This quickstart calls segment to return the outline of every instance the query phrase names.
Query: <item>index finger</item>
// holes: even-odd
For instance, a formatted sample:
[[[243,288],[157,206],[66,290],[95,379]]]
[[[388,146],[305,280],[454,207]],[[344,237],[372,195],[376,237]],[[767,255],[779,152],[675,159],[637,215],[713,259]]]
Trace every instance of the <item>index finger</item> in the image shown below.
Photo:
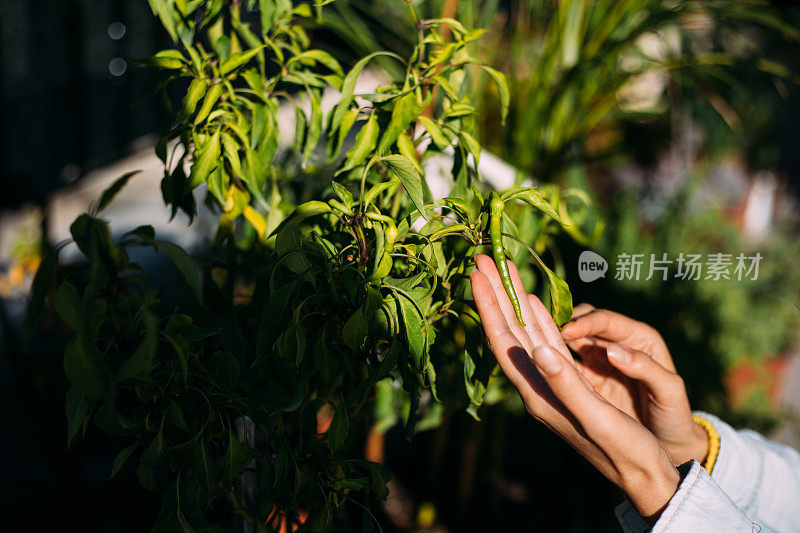
[[[642,324],[621,314],[602,309],[593,309],[588,312],[575,318],[562,329],[561,334],[564,340],[569,341],[589,336],[599,337],[614,342],[625,342]]]

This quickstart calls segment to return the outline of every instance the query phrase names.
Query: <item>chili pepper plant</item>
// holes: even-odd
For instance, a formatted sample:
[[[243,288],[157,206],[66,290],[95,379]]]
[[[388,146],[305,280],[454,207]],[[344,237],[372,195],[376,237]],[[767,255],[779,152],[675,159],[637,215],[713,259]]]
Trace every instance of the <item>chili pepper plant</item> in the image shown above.
[[[372,526],[374,502],[386,496],[390,472],[380,464],[362,459],[366,435],[401,424],[408,437],[437,424],[444,408],[465,409],[477,418],[491,388],[495,402],[507,391],[483,338],[467,282],[477,252],[516,259],[529,290],[536,286],[560,325],[572,316],[569,287],[543,259],[561,229],[579,236],[592,205],[582,191],[526,184],[495,192],[477,171],[482,149],[474,134],[476,115],[467,89],[473,76],[487,76],[493,81],[503,122],[510,100],[504,75],[470,56],[467,47],[484,33],[448,18],[420,19],[406,3],[416,22],[416,44],[408,58],[384,51],[367,54],[346,70],[330,52],[312,46],[311,32],[329,2],[293,3],[288,0],[149,0],[175,45],[143,61],[153,72],[150,87],[166,102],[168,120],[155,149],[165,168],[160,190],[167,207],[195,219],[198,196],[219,216],[215,242],[196,257],[157,236],[147,224],[115,237],[101,214],[132,175],[124,175],[70,226],[73,240],[88,263],[88,275],[64,274],[55,252],[44,261],[36,277],[25,330],[29,336],[50,292],[56,310],[74,332],[63,357],[69,388],[66,400],[69,445],[94,428],[124,438],[110,474],[133,466],[143,487],[163,495],[163,506],[154,528],[172,531],[250,525],[261,532],[278,528],[282,522],[316,532],[347,522]],[[139,246],[163,252],[176,265],[189,298],[170,306],[130,255]],[[367,95],[354,93],[358,79],[380,59],[398,64],[401,75],[388,79]],[[450,192],[443,198],[432,197],[425,169],[432,156],[451,159]],[[290,146],[279,142],[288,125],[278,117],[287,109],[296,117]],[[170,102],[166,88],[186,87],[181,101]],[[335,105],[324,111],[322,97],[331,95]]]

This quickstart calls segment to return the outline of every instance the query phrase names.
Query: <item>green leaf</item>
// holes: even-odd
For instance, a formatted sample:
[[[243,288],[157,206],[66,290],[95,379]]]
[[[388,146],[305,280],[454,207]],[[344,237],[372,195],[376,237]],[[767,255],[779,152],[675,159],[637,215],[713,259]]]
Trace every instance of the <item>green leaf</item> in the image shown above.
[[[140,377],[149,371],[156,354],[158,343],[158,318],[150,311],[143,308],[144,337],[141,343],[126,362],[122,366],[118,372],[114,382],[121,382],[127,379],[136,377]]]
[[[273,231],[273,234],[278,234],[286,228],[290,226],[298,224],[307,218],[321,214],[333,212],[331,208],[326,202],[311,200],[296,207],[288,217],[282,221],[280,225]]]
[[[394,57],[403,62],[403,59],[393,53],[380,51],[372,53],[358,61],[345,77],[341,88],[339,101],[332,112],[331,127],[331,134],[337,130],[345,115],[348,111],[354,99],[354,93],[357,80],[366,64],[375,57],[382,55]]]
[[[352,204],[354,200],[353,194],[349,190],[339,183],[335,181],[331,181],[331,185],[334,191],[337,196],[344,204],[348,206]]]
[[[349,348],[355,351],[360,351],[365,340],[369,332],[370,324],[374,322],[374,317],[375,313],[382,305],[383,299],[379,291],[368,285],[366,290],[366,294],[364,302],[351,316],[345,324],[342,331],[342,336],[345,343]]]
[[[94,343],[88,337],[88,333],[82,327],[68,343],[65,350],[64,363],[66,375],[75,388],[89,399],[102,399],[109,395],[110,372],[102,354]]]
[[[182,410],[180,404],[175,401],[171,401],[167,410],[167,414],[171,424],[175,427],[179,429],[188,433],[190,431]]]
[[[83,436],[91,419],[90,411],[94,403],[79,392],[75,386],[70,386],[66,394],[66,414],[68,425],[67,444],[70,448],[79,434]]]
[[[369,189],[365,194],[363,201],[364,205],[366,206],[375,199],[378,195],[382,193],[388,189],[398,184],[399,180],[398,178],[392,178],[390,180],[378,183]]]
[[[113,199],[127,183],[130,178],[140,173],[140,170],[136,170],[125,174],[119,178],[110,186],[105,190],[103,192],[95,207],[92,210],[94,214],[101,212]]]
[[[133,452],[141,445],[141,438],[137,438],[131,445],[125,448],[118,453],[114,460],[112,466],[112,470],[109,479],[114,478],[119,471]]]
[[[351,350],[360,351],[363,342],[369,331],[369,324],[365,319],[361,306],[352,313],[342,329],[342,337],[345,343]]]
[[[407,342],[408,348],[413,360],[416,370],[421,371],[425,357],[426,348],[423,330],[423,319],[419,314],[415,306],[404,297],[399,297],[398,301],[403,322],[403,327]]]
[[[182,102],[182,107],[185,114],[189,116],[194,112],[199,101],[206,94],[207,86],[206,81],[202,79],[196,78],[192,80],[192,81]]]
[[[139,59],[138,61],[143,64],[149,66],[154,66],[162,69],[175,70],[183,68],[188,62],[181,52],[175,49],[166,49],[168,50],[163,50],[150,57]]]
[[[32,336],[37,322],[44,308],[45,301],[52,287],[58,262],[58,250],[54,250],[44,258],[40,264],[32,283],[31,289],[31,293],[22,329],[23,342],[27,349],[30,345],[30,341]]]
[[[195,477],[199,484],[208,492],[213,492],[221,475],[220,468],[215,459],[209,450],[207,445],[202,438],[201,433],[196,443],[192,466]]]
[[[572,317],[573,310],[572,297],[567,283],[546,266],[542,260],[538,255],[533,254],[540,268],[548,280],[550,300],[551,307],[550,312],[556,324],[560,327],[569,321]]]
[[[226,161],[228,161],[234,176],[244,180],[246,177],[243,172],[239,155],[240,144],[237,139],[227,133],[223,132],[222,135],[222,143]],[[230,214],[233,219],[243,210],[243,206],[237,206],[239,211],[235,214]]]
[[[169,6],[167,0],[148,0],[153,13],[159,17],[165,29],[166,29],[173,41],[177,41],[177,32],[174,20]]]
[[[63,321],[69,325],[73,330],[77,331],[81,329],[82,319],[82,306],[81,297],[77,290],[71,283],[64,281],[54,295],[54,307]]]
[[[366,123],[357,134],[354,146],[346,153],[346,165],[337,172],[337,174],[356,168],[364,162],[374,150],[379,136],[379,127],[376,114],[372,113]]]
[[[141,464],[149,467],[156,466],[166,451],[164,443],[163,432],[163,424],[158,432],[154,437],[144,451],[141,458]]]
[[[341,146],[355,122],[359,114],[360,110],[357,108],[352,108],[346,112],[340,124],[337,137],[336,142],[329,142],[328,159],[329,162],[336,158],[341,150]]]
[[[306,138],[307,120],[306,114],[301,107],[297,106],[295,108],[295,132],[293,148],[296,152],[302,152],[305,138]]]
[[[211,86],[208,90],[203,101],[203,103],[194,120],[194,124],[197,125],[203,122],[209,115],[217,102],[223,93],[223,84],[218,83]]]
[[[416,149],[412,140],[404,131],[399,136],[396,141],[398,150],[401,154],[411,161],[417,171],[421,174],[423,173],[423,169],[419,163],[417,158]]]
[[[328,434],[328,446],[333,453],[341,448],[345,442],[349,431],[349,420],[347,415],[345,402],[342,399],[334,412]]]
[[[562,219],[550,204],[542,195],[535,187],[527,187],[512,192],[511,194],[503,195],[503,201],[507,201],[511,199],[518,199],[523,201],[534,207],[563,225],[565,223]]]
[[[198,158],[192,166],[189,179],[191,188],[194,189],[206,181],[210,173],[216,168],[219,163],[221,150],[221,134],[219,128],[212,137],[200,148],[195,149],[201,151]]]
[[[322,129],[323,114],[320,105],[320,96],[314,91],[309,91],[309,96],[311,103],[311,115],[306,136],[305,145],[303,151],[302,165],[305,166],[319,142]]]
[[[293,57],[287,62],[287,66],[296,61],[304,63],[308,60],[312,60],[312,62],[318,62],[329,68],[333,72],[340,76],[344,76],[343,71],[338,61],[332,56],[329,53],[322,50],[315,49],[313,50],[307,50]]]
[[[225,76],[245,64],[258,54],[265,45],[263,45],[256,48],[240,52],[234,53],[223,62],[220,67],[220,75]]]
[[[240,442],[236,435],[235,430],[229,430],[229,440],[226,452],[223,461],[223,482],[226,487],[232,487],[239,476],[250,461],[252,456],[252,452],[248,445],[244,442]]]
[[[395,100],[394,108],[388,125],[382,137],[378,146],[378,152],[383,152],[396,142],[398,138],[409,126],[419,113],[419,109],[416,94],[412,92]]]
[[[510,100],[510,94],[507,81],[505,75],[493,68],[486,65],[480,65],[489,75],[493,80],[497,86],[500,106],[501,110],[501,123],[505,124],[508,112]]]
[[[428,217],[424,207],[422,176],[408,159],[402,155],[394,154],[388,156],[382,157],[379,161],[386,163],[394,174],[398,177],[409,195],[416,208],[427,221]]]
[[[435,145],[441,150],[443,150],[449,146],[450,146],[450,142],[444,134],[438,124],[431,119],[425,116],[420,116],[416,118],[423,126],[430,136]]]
[[[459,132],[459,137],[464,145],[466,146],[468,152],[473,156],[474,160],[475,167],[477,168],[481,151],[481,147],[477,140],[471,135],[464,131]]]
[[[173,243],[159,240],[154,242],[160,250],[164,251],[172,261],[181,273],[194,293],[197,299],[202,305],[203,301],[203,296],[202,285],[198,268],[194,261],[185,250]]]

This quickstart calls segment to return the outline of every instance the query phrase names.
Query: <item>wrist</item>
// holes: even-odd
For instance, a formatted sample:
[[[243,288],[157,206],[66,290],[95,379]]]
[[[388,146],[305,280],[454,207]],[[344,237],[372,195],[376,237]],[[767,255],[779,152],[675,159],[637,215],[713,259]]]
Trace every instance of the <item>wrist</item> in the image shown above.
[[[623,484],[623,489],[632,505],[643,518],[651,525],[656,522],[661,514],[677,491],[681,481],[681,477],[677,469],[673,466],[671,461],[665,460],[657,467],[645,472],[640,472],[629,477]]]
[[[709,443],[709,439],[705,430],[694,421],[690,420],[685,430],[679,433],[683,436],[678,442],[664,443],[668,450],[675,466],[679,466],[687,461],[694,459],[702,465],[708,455]]]

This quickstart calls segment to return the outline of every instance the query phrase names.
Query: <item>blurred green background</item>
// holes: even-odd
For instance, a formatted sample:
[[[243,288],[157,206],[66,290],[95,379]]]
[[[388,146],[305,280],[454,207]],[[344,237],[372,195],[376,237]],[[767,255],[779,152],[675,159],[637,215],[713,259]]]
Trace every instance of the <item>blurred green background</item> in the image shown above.
[[[488,31],[474,52],[507,75],[511,88],[511,111],[505,128],[499,124],[494,85],[476,75],[471,97],[482,110],[481,144],[515,169],[516,179],[559,183],[584,189],[597,205],[606,227],[599,241],[589,244],[562,238],[549,253],[570,285],[574,299],[618,311],[655,326],[667,341],[695,408],[710,410],[735,424],[779,434],[797,444],[797,415],[786,395],[797,360],[800,293],[798,188],[800,179],[798,57],[800,13],[791,2],[678,2],[627,0],[602,2],[511,0],[428,0],[414,3],[426,17],[447,16]],[[94,431],[71,451],[66,449],[62,352],[68,331],[52,312],[44,317],[31,352],[22,351],[19,331],[31,278],[43,253],[59,239],[52,225],[70,196],[91,184],[92,171],[117,160],[134,161],[160,124],[156,102],[135,102],[144,80],[130,60],[158,49],[164,38],[142,0],[39,2],[2,0],[5,15],[0,38],[4,194],[0,240],[0,400],[0,466],[3,516],[34,531],[78,524],[88,530],[145,531],[157,513],[157,501],[138,486],[134,472],[125,470],[111,482],[107,479],[114,453],[108,437]],[[623,497],[564,444],[532,421],[515,398],[482,408],[480,424],[463,412],[444,412],[441,425],[406,442],[398,428],[386,433],[385,462],[395,474],[390,497],[378,516],[386,531],[618,531],[612,509]],[[415,31],[401,0],[338,0],[326,8],[326,24],[310,30],[316,46],[328,50],[346,64],[371,51],[385,49],[407,54]],[[681,253],[762,254],[757,281],[683,280],[673,278],[632,281],[614,279],[615,257],[626,252],[675,258]],[[577,276],[578,255],[588,247],[608,259],[612,267],[605,279],[583,284]],[[167,265],[161,289],[171,291]]]

